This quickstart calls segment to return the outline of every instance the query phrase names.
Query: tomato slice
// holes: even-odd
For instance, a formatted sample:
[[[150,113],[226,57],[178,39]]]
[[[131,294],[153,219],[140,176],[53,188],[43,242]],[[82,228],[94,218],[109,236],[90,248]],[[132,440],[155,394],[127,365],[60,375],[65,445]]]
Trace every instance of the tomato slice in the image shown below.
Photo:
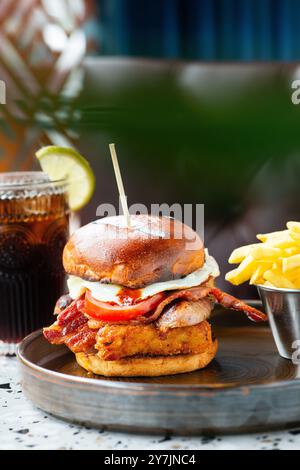
[[[130,320],[147,313],[156,308],[167,295],[163,292],[159,293],[147,299],[132,305],[126,305],[122,306],[105,302],[99,301],[93,298],[90,291],[86,291],[85,298],[85,310],[86,314],[95,319],[108,322]]]

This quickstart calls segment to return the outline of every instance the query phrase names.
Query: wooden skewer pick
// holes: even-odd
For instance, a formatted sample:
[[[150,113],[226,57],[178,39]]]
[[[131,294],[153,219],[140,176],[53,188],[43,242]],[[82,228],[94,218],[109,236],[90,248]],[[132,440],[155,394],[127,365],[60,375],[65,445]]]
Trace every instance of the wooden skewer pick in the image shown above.
[[[110,151],[114,169],[116,179],[120,198],[121,203],[124,215],[125,215],[126,219],[127,226],[130,227],[130,216],[127,203],[127,197],[125,194],[123,183],[120,170],[117,156],[115,148],[115,144],[111,143],[109,146]]]

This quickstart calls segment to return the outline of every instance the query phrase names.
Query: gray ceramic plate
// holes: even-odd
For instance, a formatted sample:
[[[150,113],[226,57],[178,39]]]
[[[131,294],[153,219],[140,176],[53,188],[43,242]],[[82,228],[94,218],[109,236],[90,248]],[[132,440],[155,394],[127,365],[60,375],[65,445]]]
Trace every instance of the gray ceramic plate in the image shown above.
[[[156,378],[108,379],[91,375],[87,373],[77,365],[72,354],[63,346],[51,346],[43,337],[40,331],[33,333],[24,340],[19,348],[24,390],[28,397],[40,408],[59,417],[72,421],[103,428],[147,432],[167,432],[180,434],[205,433],[236,433],[279,428],[294,427],[300,424],[300,390],[299,369],[289,361],[282,358],[277,353],[269,328],[250,322],[239,313],[218,309],[213,319],[214,330],[219,340],[219,351],[215,360],[204,370],[186,374]]]

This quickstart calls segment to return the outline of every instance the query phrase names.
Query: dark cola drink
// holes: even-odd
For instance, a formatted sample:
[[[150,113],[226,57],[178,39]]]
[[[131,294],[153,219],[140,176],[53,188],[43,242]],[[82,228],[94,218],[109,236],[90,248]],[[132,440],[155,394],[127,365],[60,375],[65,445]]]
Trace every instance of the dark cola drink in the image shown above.
[[[65,291],[65,278],[62,262],[62,251],[68,237],[69,227],[69,210],[67,200],[66,185],[65,181],[50,182],[45,174],[39,172],[21,173],[0,173],[0,350],[0,354],[11,354],[15,353],[16,344],[20,342],[27,334],[52,322],[53,310],[58,297]]]

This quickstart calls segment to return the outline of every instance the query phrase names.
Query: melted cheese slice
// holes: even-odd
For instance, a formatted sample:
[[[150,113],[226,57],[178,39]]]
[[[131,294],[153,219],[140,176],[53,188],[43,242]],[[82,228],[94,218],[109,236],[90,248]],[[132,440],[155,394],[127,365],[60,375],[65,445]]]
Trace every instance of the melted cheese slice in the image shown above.
[[[144,299],[154,295],[160,292],[172,290],[189,288],[197,286],[205,282],[210,276],[214,278],[220,275],[218,264],[213,257],[209,255],[208,250],[205,250],[205,263],[201,268],[182,278],[163,282],[154,283],[145,287],[145,288],[140,289],[140,298]],[[122,286],[113,284],[103,284],[99,282],[90,282],[75,276],[70,276],[67,282],[69,290],[70,296],[75,299],[82,295],[86,290],[90,290],[91,294],[96,300],[108,302],[121,303],[118,294],[122,289]]]

